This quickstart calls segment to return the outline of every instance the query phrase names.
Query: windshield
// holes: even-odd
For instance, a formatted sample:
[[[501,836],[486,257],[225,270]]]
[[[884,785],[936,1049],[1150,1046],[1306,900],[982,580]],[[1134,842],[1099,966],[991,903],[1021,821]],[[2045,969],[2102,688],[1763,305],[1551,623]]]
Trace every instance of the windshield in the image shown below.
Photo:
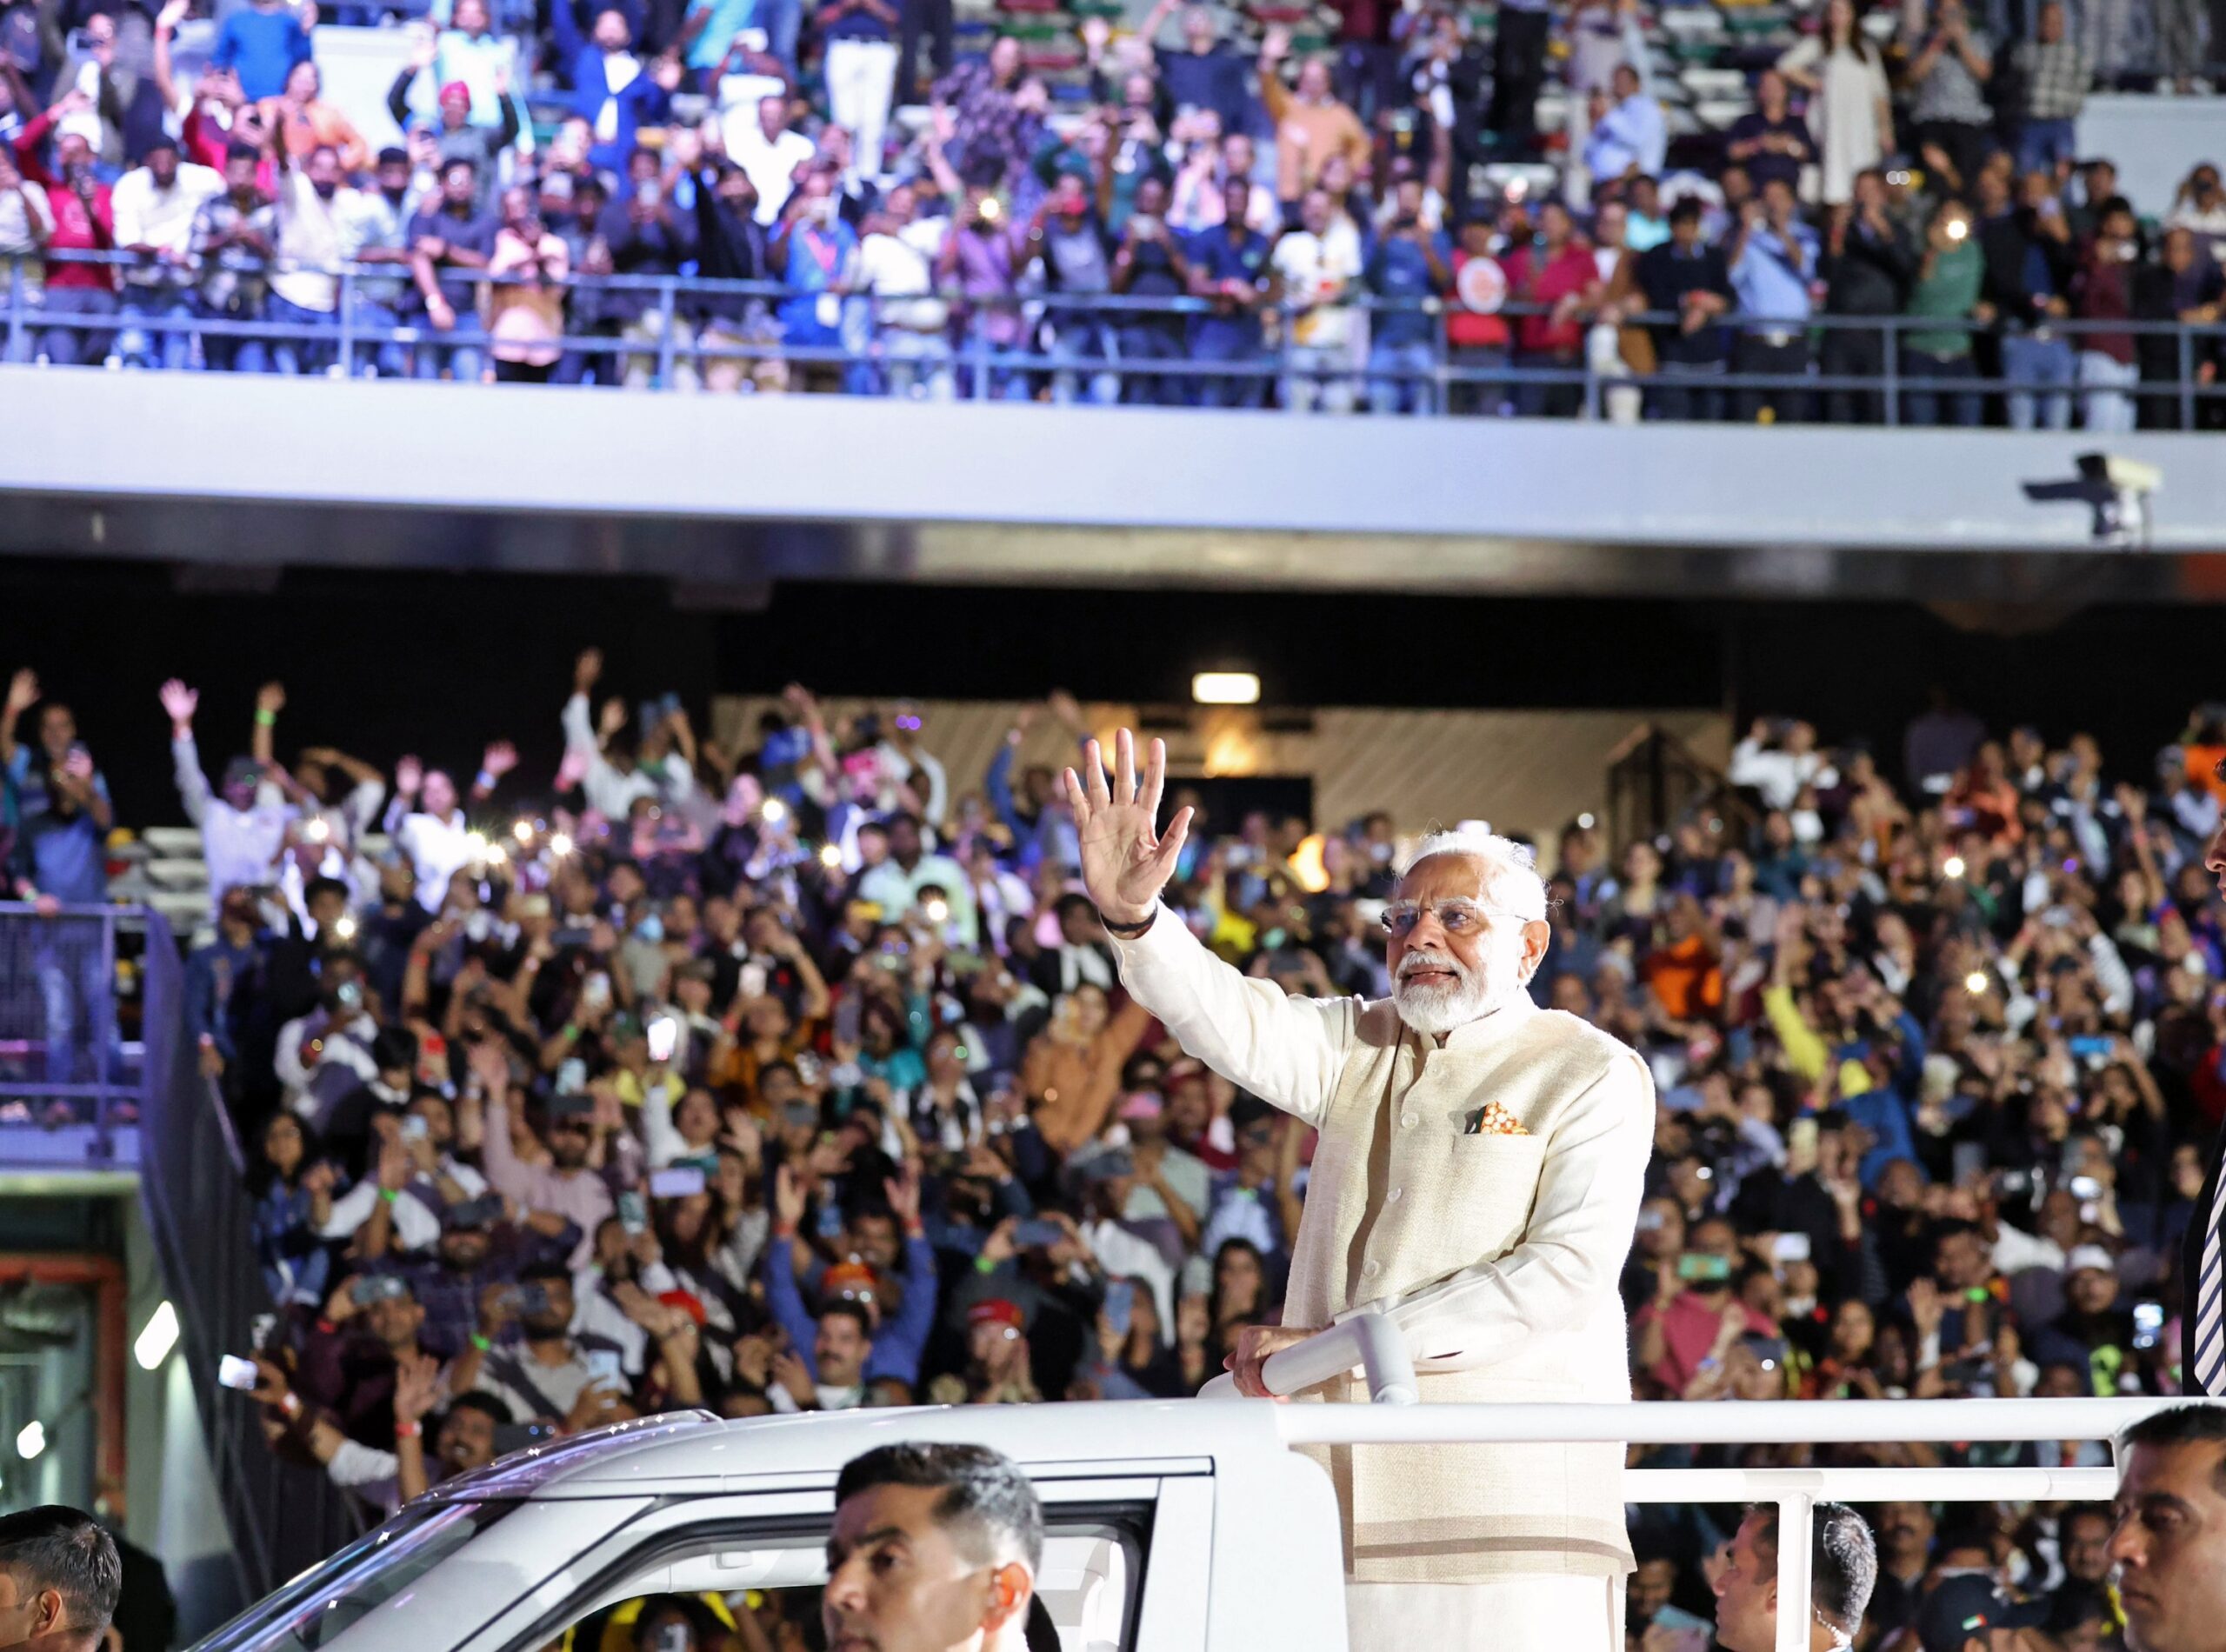
[[[413,1503],[376,1530],[303,1575],[196,1644],[190,1652],[317,1652],[519,1505],[514,1501]]]

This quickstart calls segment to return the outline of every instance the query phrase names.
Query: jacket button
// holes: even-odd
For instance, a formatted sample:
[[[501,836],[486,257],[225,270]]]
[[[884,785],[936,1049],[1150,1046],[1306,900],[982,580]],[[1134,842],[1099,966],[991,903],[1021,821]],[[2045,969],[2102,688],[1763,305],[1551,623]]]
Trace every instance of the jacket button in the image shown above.
[[[1364,1263],[1363,1272],[1364,1276],[1372,1278],[1381,1272],[1381,1264],[1373,1259]]]
[[[1395,1203],[1400,1200],[1403,1195],[1403,1189],[1395,1186],[1390,1189],[1387,1197],[1389,1202]]]
[[[1410,1111],[1402,1116],[1401,1122],[1403,1127],[1410,1129],[1416,1127],[1419,1122],[1416,1115]]]

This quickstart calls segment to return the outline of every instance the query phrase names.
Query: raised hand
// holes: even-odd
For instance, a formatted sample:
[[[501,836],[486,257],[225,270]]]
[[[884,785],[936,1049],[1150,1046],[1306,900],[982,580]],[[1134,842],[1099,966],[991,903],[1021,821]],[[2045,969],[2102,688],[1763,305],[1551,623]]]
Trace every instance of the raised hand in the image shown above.
[[[805,1212],[805,1194],[794,1169],[786,1163],[776,1169],[775,1190],[775,1220],[779,1228],[793,1232],[800,1223]]]
[[[920,1221],[921,1191],[920,1169],[916,1161],[908,1161],[898,1177],[883,1179],[883,1189],[890,1209],[908,1230]]]
[[[1133,735],[1124,728],[1116,734],[1114,774],[1109,789],[1098,742],[1089,740],[1083,751],[1086,782],[1070,768],[1063,775],[1066,795],[1076,821],[1085,889],[1106,921],[1123,925],[1143,923],[1153,911],[1160,892],[1173,874],[1191,819],[1191,809],[1180,809],[1162,836],[1155,825],[1163,789],[1165,760],[1163,742],[1153,739],[1141,788],[1136,774]]]
[[[198,692],[187,685],[180,679],[172,678],[163,683],[159,691],[160,701],[166,714],[170,716],[176,730],[189,730],[197,709]],[[10,705],[15,701],[11,692]]]
[[[264,684],[258,689],[256,710],[275,715],[283,709],[286,703],[286,695],[282,683],[272,681]]]
[[[439,1402],[441,1364],[433,1355],[420,1352],[403,1356],[397,1362],[396,1383],[392,1404],[397,1422],[419,1422]]]
[[[421,760],[416,755],[405,755],[397,762],[395,776],[395,790],[403,800],[414,799],[422,786],[423,770]]]
[[[514,745],[507,741],[497,741],[485,747],[483,756],[483,769],[490,778],[498,780],[517,766],[518,757]]]

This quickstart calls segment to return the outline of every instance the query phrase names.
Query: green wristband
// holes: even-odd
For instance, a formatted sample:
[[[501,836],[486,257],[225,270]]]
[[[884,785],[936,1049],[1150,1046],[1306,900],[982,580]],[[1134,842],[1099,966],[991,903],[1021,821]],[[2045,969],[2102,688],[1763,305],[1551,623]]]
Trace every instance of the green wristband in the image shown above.
[[[266,728],[275,726],[277,716],[275,712],[265,709],[258,709],[254,715],[254,721],[259,726]]]

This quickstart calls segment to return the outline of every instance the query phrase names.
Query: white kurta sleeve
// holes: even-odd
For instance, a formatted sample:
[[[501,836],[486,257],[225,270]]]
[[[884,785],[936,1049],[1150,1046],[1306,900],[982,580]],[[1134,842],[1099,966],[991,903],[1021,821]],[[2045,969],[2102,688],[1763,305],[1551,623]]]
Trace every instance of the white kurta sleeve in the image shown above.
[[[1651,1079],[1637,1060],[1620,1058],[1569,1107],[1555,1131],[1542,1164],[1537,1197],[1521,1242],[1498,1260],[1462,1269],[1390,1301],[1361,1303],[1336,1318],[1366,1311],[1383,1311],[1404,1329],[1418,1368],[1444,1371],[1478,1369],[1516,1353],[1531,1336],[1575,1330],[1614,1293],[1636,1225],[1656,1118]]]
[[[1150,928],[1136,940],[1114,939],[1121,978],[1130,993],[1175,1033],[1186,1050],[1234,1082],[1311,1124],[1318,1122],[1330,1099],[1361,1008],[1357,999],[1323,1001],[1291,997],[1271,981],[1250,978],[1214,956],[1164,907],[1156,909]]]

